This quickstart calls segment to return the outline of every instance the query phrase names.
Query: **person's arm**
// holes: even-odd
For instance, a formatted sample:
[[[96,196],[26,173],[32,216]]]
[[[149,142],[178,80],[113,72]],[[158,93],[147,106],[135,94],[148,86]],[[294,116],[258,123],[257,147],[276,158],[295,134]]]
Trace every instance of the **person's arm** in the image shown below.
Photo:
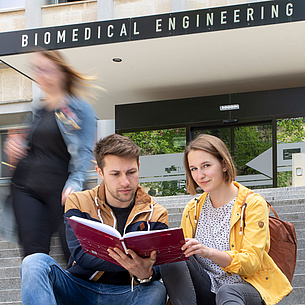
[[[154,273],[153,266],[156,260],[156,255],[157,257],[156,251],[152,251],[149,258],[142,258],[137,255],[132,249],[128,249],[129,256],[122,251],[118,248],[110,249],[109,247],[108,251],[109,255],[119,263],[127,270],[138,279],[142,280],[147,279],[150,281],[154,280],[153,277]]]
[[[27,156],[29,148],[27,145],[26,140],[26,134],[15,134],[15,135],[9,138],[7,138],[4,144],[4,152],[9,156],[13,157],[14,160],[18,162],[19,160],[24,158]],[[14,165],[16,164],[11,164]]]
[[[69,167],[71,171],[67,180],[64,187],[62,195],[62,204],[64,205],[70,193],[77,191],[81,191],[85,180],[87,171],[90,161],[93,157],[92,153],[96,132],[96,120],[94,112],[91,106],[84,102],[79,102],[84,104],[82,104],[82,110],[77,111],[79,118],[79,123],[80,129],[74,131],[76,140],[74,138],[74,147],[67,147],[70,154],[70,163],[73,163],[72,170],[70,165]],[[76,146],[78,147],[77,151],[73,150]]]
[[[146,285],[153,281],[161,278],[160,270],[159,266],[154,266],[156,259],[157,255],[156,251],[152,251],[149,258],[142,258],[137,255],[133,250],[129,249],[128,250],[129,255],[127,255],[122,251],[118,247],[113,249],[108,249],[109,255],[119,263],[135,277],[136,281],[141,280],[147,280]],[[163,207],[159,205],[154,205],[154,212],[153,219],[151,222],[151,230],[161,230],[168,229],[168,211]]]
[[[204,258],[208,258],[209,259],[220,266],[224,268],[230,265],[232,261],[232,259],[226,252],[211,248],[207,247],[199,242],[198,240],[192,238],[186,238],[186,243],[183,245],[182,250],[183,250],[186,257],[188,257],[192,255],[197,254]]]
[[[99,258],[93,256],[84,252],[67,219],[67,217],[76,216],[88,219],[91,217],[87,214],[81,211],[80,204],[76,195],[71,193],[67,200],[66,207],[66,211],[64,215],[64,219],[66,228],[66,238],[67,242],[71,255],[73,259],[78,265],[84,269],[96,271],[96,270],[103,271],[109,271],[114,272],[125,271],[124,268],[108,262]]]
[[[266,246],[268,242],[269,234],[269,211],[265,200],[260,196],[256,194],[247,202],[247,206],[245,210],[245,223],[242,241],[240,249],[227,251],[225,252],[231,257],[232,261],[231,264],[223,269],[228,273],[233,273],[241,275],[253,275],[261,266],[264,252],[266,251]],[[235,234],[240,233],[236,231]]]

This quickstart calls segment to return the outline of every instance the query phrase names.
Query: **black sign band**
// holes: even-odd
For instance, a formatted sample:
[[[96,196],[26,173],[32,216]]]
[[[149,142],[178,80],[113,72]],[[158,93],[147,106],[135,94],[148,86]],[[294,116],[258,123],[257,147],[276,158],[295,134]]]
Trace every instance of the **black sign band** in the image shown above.
[[[299,21],[305,20],[305,0],[278,0],[272,1],[258,2],[247,4],[213,8],[149,16],[79,24],[9,32],[0,33],[0,55],[6,55],[30,52],[42,48],[49,50],[87,46],[128,41],[198,33],[231,29]]]

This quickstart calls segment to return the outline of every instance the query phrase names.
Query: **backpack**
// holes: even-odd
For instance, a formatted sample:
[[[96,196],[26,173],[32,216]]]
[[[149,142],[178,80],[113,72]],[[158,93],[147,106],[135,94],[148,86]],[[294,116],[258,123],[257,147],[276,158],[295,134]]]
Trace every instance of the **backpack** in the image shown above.
[[[293,277],[296,264],[297,254],[297,241],[295,229],[293,224],[289,222],[280,219],[278,215],[270,203],[266,201],[269,208],[269,220],[270,242],[270,248],[268,254],[291,283]],[[243,201],[242,207],[247,205],[246,198],[254,192],[250,191],[245,197]],[[271,209],[275,216],[270,216],[270,209]],[[243,219],[245,225],[245,213],[243,213]]]

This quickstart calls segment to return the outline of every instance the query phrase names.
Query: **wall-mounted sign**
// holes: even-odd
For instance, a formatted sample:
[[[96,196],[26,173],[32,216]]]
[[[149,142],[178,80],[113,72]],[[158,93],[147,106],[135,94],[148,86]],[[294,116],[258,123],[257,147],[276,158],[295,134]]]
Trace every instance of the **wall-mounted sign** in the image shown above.
[[[228,111],[235,110],[239,110],[239,104],[235,104],[231,105],[223,105],[219,106],[220,111]]]
[[[292,160],[292,154],[296,153],[300,153],[301,152],[301,148],[293,148],[291,149],[283,149],[283,160]]]
[[[185,180],[185,172],[183,163],[183,159],[184,153],[175,153],[173,154],[152,155],[146,156],[140,156],[140,162],[139,179],[140,183],[145,182],[164,181],[181,180]]]
[[[278,0],[276,1],[267,1],[197,10],[192,10],[173,13],[131,18],[60,26],[0,33],[0,55],[8,55],[34,51],[39,48],[49,49],[58,49],[102,44],[170,36],[207,32],[240,28],[298,21],[305,20],[305,0]]]
[[[297,153],[305,153],[305,142],[295,142],[293,143],[283,143],[277,144],[277,172],[289,171],[293,170],[292,169],[292,154]],[[246,164],[248,166],[269,177],[272,177],[272,148],[270,148]]]

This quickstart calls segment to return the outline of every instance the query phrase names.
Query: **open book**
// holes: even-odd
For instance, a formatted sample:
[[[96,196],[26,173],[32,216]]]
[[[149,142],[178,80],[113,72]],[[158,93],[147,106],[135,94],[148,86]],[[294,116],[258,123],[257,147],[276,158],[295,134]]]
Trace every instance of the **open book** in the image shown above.
[[[115,247],[119,248],[127,254],[127,249],[131,249],[137,253],[140,257],[149,257],[151,252],[156,249],[157,253],[157,257],[155,265],[159,265],[169,263],[186,260],[189,260],[184,255],[181,249],[182,246],[185,242],[183,232],[181,228],[147,231],[138,231],[126,233],[123,237],[121,235],[116,229],[108,225],[103,224],[99,222],[82,218],[75,216],[71,216],[68,220],[83,250],[87,253],[115,264],[120,266],[120,264],[110,257],[106,249]]]

